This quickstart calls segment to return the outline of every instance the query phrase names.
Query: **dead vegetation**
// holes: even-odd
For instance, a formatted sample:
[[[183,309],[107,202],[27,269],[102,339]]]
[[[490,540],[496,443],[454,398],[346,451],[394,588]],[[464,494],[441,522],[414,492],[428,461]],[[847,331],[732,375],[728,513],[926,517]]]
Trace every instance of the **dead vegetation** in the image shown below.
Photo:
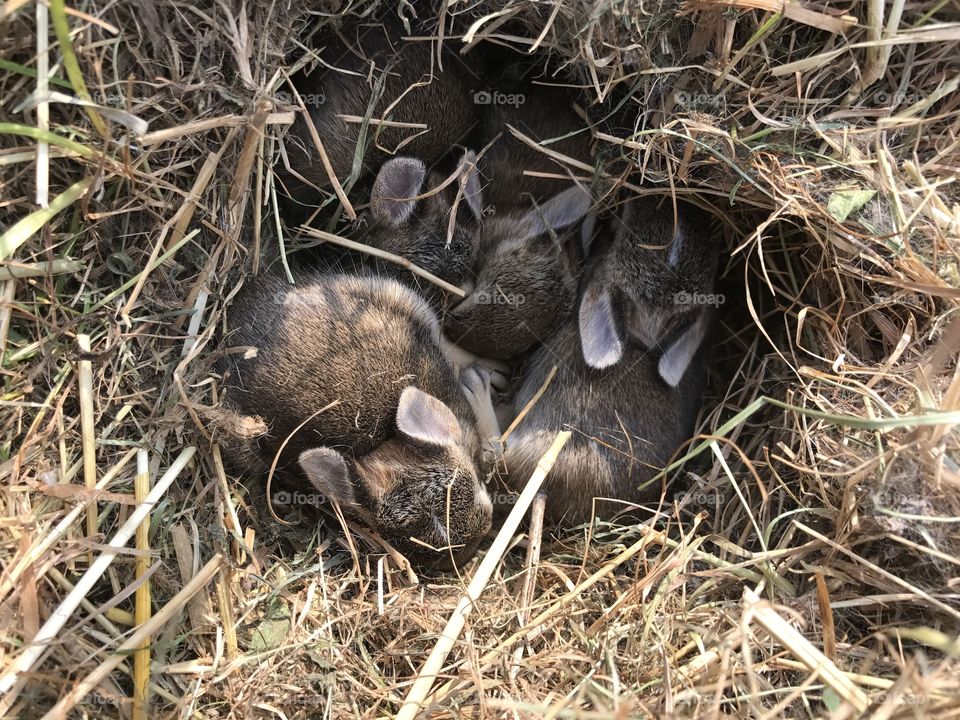
[[[228,477],[202,414],[217,401],[211,361],[225,305],[241,281],[302,242],[279,214],[271,168],[279,153],[277,141],[298,110],[285,83],[294,59],[344,17],[398,12],[410,21],[410,41],[508,45],[561,65],[581,83],[584,113],[593,118],[601,100],[633,108],[638,124],[620,133],[596,130],[597,167],[568,169],[584,178],[605,173],[646,193],[692,197],[722,218],[731,253],[723,285],[728,304],[699,436],[673,466],[659,515],[647,526],[597,526],[545,544],[532,568],[520,537],[480,594],[429,695],[430,717],[850,717],[956,717],[960,708],[960,368],[960,192],[960,9],[954,0],[817,4],[694,0],[681,4],[511,1],[448,6],[318,3],[315,8],[269,2],[36,4],[9,0],[0,9],[0,349],[3,365],[0,555],[0,707],[10,717],[383,717],[397,713],[480,561],[458,575],[413,579],[376,553],[356,529],[348,547],[335,520],[278,503]]]

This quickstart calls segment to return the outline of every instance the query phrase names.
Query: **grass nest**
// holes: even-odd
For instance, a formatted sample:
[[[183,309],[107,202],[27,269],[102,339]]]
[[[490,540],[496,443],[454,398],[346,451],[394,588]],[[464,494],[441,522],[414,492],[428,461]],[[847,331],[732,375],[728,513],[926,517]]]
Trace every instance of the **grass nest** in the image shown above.
[[[648,194],[692,198],[720,218],[729,250],[723,272],[723,337],[711,351],[711,385],[694,441],[676,455],[661,513],[647,525],[593,525],[544,542],[538,559],[521,533],[484,586],[418,712],[433,717],[852,717],[926,717],[960,708],[960,368],[960,190],[960,9],[955,0],[831,3],[700,0],[646,3],[514,0],[443,5],[273,1],[31,3],[9,0],[0,9],[0,342],[3,380],[0,551],[0,705],[9,717],[378,717],[398,714],[480,560],[457,573],[412,579],[325,515],[275,518],[262,489],[229,476],[199,408],[217,405],[213,368],[225,305],[242,282],[303,244],[278,207],[273,170],[282,138],[298,111],[286,81],[324,36],[346,22],[399,18],[411,42],[443,43],[473,53],[495,45],[558,69],[578,87],[584,111],[614,102],[636,120],[625,133],[594,132],[595,169]]]

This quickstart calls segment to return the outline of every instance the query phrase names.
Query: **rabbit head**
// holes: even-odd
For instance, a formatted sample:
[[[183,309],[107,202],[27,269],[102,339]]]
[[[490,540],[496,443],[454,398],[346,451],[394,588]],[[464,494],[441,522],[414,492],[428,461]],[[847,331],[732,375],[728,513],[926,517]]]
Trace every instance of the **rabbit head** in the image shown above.
[[[587,250],[590,255],[579,308],[580,338],[585,361],[593,368],[601,369],[620,362],[626,342],[631,339],[647,349],[659,349],[662,353],[659,365],[660,376],[672,387],[678,384],[708,330],[710,315],[707,305],[699,304],[697,299],[712,293],[719,258],[718,251],[707,214],[695,207],[684,203],[678,205],[676,222],[670,207],[657,208],[654,201],[645,199],[629,202],[619,217],[614,217],[614,230]]]
[[[370,196],[369,224],[362,236],[362,241],[374,247],[401,256],[423,269],[453,284],[461,283],[474,257],[482,210],[482,199],[473,152],[467,152],[460,161],[458,168],[459,181],[438,192],[431,192],[446,179],[440,172],[430,172],[421,160],[409,157],[398,157],[383,163],[377,175]],[[457,207],[452,236],[448,243],[448,231],[455,198],[461,185],[463,189]]]
[[[541,204],[567,187],[570,169],[566,163],[554,158],[560,156],[591,166],[591,136],[584,122],[573,108],[574,97],[566,87],[525,82],[517,85],[515,93],[510,89],[517,102],[513,104],[494,103],[481,106],[480,133],[484,143],[491,143],[481,159],[482,173],[489,181],[485,186],[486,200],[501,214],[528,202],[529,197]],[[542,146],[537,149],[515,136],[510,128]],[[578,175],[584,171],[582,167],[577,169]]]
[[[329,446],[306,450],[299,457],[300,467],[314,486],[329,499],[335,499],[344,510],[360,519],[418,566],[445,566],[471,557],[491,526],[492,504],[477,471],[473,456],[465,447],[465,431],[452,411],[440,400],[410,385],[401,394],[396,416],[398,436],[385,442],[366,455],[352,460]]]
[[[452,340],[468,351],[494,358],[509,358],[519,355],[549,335],[572,311],[576,297],[577,253],[573,230],[591,206],[590,194],[577,185],[555,195],[545,203],[524,213],[517,212],[488,219],[484,226],[475,279],[471,282],[468,295],[445,316],[445,329]]]

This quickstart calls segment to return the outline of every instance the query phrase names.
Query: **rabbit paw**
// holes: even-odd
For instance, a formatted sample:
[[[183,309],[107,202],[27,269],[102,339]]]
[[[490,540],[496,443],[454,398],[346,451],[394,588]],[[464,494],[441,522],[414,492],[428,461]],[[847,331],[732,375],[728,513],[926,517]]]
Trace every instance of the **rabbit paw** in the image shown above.
[[[487,369],[479,365],[472,365],[461,371],[460,378],[464,392],[477,420],[478,429],[484,442],[488,444],[494,459],[499,458],[501,450],[499,441],[500,433],[499,426],[493,406],[491,392],[491,375]]]
[[[475,398],[491,398],[492,384],[491,373],[487,368],[479,364],[473,364],[461,370],[460,377],[461,383],[467,393]]]
[[[506,392],[509,387],[510,381],[510,368],[506,363],[496,360],[480,359],[477,364],[482,366],[488,375],[488,382],[493,388],[499,392]]]
[[[503,392],[508,388],[511,374],[509,365],[503,361],[479,357],[465,350],[441,335],[440,342],[440,347],[448,361],[461,371],[462,376],[470,367],[482,367],[488,375],[487,383],[498,391]]]

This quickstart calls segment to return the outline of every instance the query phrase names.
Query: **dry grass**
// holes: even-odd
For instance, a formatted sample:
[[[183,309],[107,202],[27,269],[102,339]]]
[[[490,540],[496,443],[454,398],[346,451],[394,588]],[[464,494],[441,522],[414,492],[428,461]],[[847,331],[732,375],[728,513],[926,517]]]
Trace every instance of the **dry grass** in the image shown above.
[[[694,196],[724,219],[732,255],[725,274],[724,337],[716,349],[712,391],[685,464],[667,471],[672,482],[655,521],[640,527],[599,526],[550,543],[527,566],[522,539],[507,554],[475,604],[429,698],[436,717],[852,717],[867,708],[878,717],[960,716],[960,368],[960,192],[960,9],[955,0],[783,5],[755,0],[690,0],[684,4],[510,2],[418,10],[433,37],[442,18],[446,44],[502,42],[562,61],[581,81],[585,109],[608,97],[638,111],[635,133],[596,134],[601,163],[595,169],[654,193]],[[351,551],[368,545],[359,531],[348,548],[336,522],[267,507],[262,490],[230,479],[197,408],[216,404],[211,359],[225,304],[243,278],[281,255],[271,169],[279,138],[298,108],[279,103],[285,59],[345,9],[335,2],[318,4],[327,14],[267,1],[45,4],[8,0],[0,9],[0,348],[3,364],[0,554],[0,708],[14,718],[132,715],[135,689],[147,686],[149,717],[378,717],[396,714],[480,561],[457,575],[412,579],[379,557]],[[114,550],[137,532],[137,450],[145,450],[156,506],[139,506],[150,524],[132,549]],[[142,623],[148,592],[153,618]]]

